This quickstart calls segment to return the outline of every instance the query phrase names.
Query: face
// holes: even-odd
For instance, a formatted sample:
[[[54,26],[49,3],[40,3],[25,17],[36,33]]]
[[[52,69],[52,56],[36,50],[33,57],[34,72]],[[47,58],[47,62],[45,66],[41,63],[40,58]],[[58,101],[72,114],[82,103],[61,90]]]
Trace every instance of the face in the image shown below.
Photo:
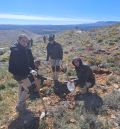
[[[78,60],[74,60],[74,65],[77,67],[79,67],[79,61]]]
[[[29,42],[28,38],[27,37],[23,37],[18,40],[20,44],[24,47],[27,47]]]

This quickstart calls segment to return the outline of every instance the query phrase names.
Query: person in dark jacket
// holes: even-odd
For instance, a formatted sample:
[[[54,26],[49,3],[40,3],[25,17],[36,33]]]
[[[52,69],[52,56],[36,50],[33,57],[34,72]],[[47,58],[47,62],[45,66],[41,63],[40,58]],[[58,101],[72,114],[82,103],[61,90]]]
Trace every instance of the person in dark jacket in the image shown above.
[[[47,38],[44,34],[43,38],[43,42],[46,43]]]
[[[79,85],[82,90],[83,94],[85,91],[86,93],[88,89],[94,86],[95,82],[95,77],[93,73],[91,68],[87,65],[85,65],[83,64],[81,59],[79,58],[74,58],[72,62],[72,63],[75,67],[76,75],[77,73],[78,80],[75,80],[75,85]]]
[[[29,76],[31,69],[35,74],[34,68],[35,70],[34,59],[31,51],[32,50],[28,48],[29,39],[28,38],[25,34],[21,34],[18,38],[18,42],[13,45],[10,49],[11,51],[9,61],[9,72],[13,74],[14,79],[19,83],[19,97],[18,102],[16,108],[16,110],[20,112],[25,110],[26,104],[26,98],[28,97],[29,89],[29,88],[31,84],[30,80],[28,78],[28,74]]]
[[[53,80],[56,80],[54,81],[58,80],[58,76],[60,69],[61,63],[62,65],[63,54],[63,50],[61,45],[55,41],[55,35],[51,34],[49,37],[49,42],[47,46],[47,59],[46,60],[48,64],[49,59],[52,67],[53,75]]]

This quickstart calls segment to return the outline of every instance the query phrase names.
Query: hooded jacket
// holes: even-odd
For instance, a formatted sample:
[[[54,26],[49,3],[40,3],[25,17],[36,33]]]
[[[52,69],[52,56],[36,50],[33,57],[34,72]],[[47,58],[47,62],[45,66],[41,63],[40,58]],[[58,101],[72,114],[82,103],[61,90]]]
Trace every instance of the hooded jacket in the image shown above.
[[[30,72],[31,69],[35,69],[34,62],[34,60],[31,50],[22,46],[18,43],[14,44],[10,49],[11,51],[9,61],[9,72],[13,74],[15,76],[27,76]]]
[[[77,67],[75,66],[74,61],[73,59],[73,62],[72,62],[75,67],[75,70],[78,78],[77,83],[81,86],[79,87],[84,87],[86,83],[87,82],[91,83],[91,87],[90,85],[91,88],[95,83],[95,77],[93,73],[91,68],[87,65],[84,65],[81,60],[81,59],[78,58],[79,64],[79,66]]]

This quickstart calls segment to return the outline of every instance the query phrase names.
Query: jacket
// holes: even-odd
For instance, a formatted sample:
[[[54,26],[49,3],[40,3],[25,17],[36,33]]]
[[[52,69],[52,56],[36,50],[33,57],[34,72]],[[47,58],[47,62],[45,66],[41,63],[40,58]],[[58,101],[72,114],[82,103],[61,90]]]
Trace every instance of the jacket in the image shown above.
[[[62,47],[59,43],[55,42],[52,44],[48,43],[47,48],[47,59],[46,60],[48,61],[50,56],[51,60],[52,59],[58,60],[56,59],[61,60],[63,59],[63,51]]]
[[[91,83],[91,87],[90,85],[91,88],[95,83],[95,77],[90,67],[86,65],[83,65],[83,64],[79,67],[77,67],[75,68],[78,79],[78,84],[82,87],[84,87],[86,82],[87,82]]]
[[[31,69],[35,69],[34,62],[34,60],[31,50],[22,46],[18,43],[14,44],[10,49],[11,51],[9,61],[9,72],[13,74],[15,76],[27,76],[30,72]]]

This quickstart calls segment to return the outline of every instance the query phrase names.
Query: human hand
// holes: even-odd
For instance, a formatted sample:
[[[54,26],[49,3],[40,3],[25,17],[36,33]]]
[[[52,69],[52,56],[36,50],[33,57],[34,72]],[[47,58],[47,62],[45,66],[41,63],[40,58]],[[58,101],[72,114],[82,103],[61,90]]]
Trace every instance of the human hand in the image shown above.
[[[37,74],[37,71],[33,70],[31,70],[30,73],[31,74],[34,76],[38,75]]]

